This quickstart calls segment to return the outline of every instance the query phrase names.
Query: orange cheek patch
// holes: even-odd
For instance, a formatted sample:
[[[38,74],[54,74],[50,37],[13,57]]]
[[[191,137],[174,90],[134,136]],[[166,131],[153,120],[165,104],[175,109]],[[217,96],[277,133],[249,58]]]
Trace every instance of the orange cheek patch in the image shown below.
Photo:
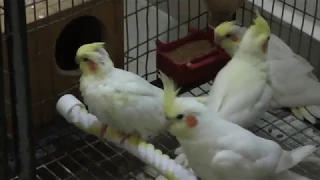
[[[97,66],[93,61],[89,61],[88,64],[90,71],[95,72],[97,71]]]
[[[239,37],[238,37],[234,35],[232,37],[231,35],[231,40],[235,42],[238,42],[239,41]]]
[[[194,116],[187,116],[185,120],[186,123],[188,127],[192,128],[197,126],[198,122],[197,118]]]

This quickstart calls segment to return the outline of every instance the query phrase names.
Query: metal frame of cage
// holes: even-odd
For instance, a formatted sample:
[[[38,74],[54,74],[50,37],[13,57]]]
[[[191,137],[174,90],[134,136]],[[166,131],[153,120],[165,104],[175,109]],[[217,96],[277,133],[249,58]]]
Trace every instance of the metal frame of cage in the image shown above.
[[[14,171],[19,172],[19,179],[34,179],[36,176],[36,170],[35,151],[36,145],[33,143],[34,137],[33,129],[30,112],[31,103],[30,88],[29,68],[28,61],[29,63],[27,48],[27,36],[26,7],[35,6],[40,3],[45,2],[47,15],[48,17],[48,1],[42,0],[43,1],[34,2],[25,7],[25,1],[4,1],[4,6],[0,8],[4,10],[5,22],[5,35],[6,37],[1,40],[5,41],[8,48],[8,56],[11,61],[9,63],[10,82],[10,86],[12,101],[12,108],[13,120],[12,135],[15,139],[14,144],[14,156],[15,156],[13,164],[16,165]],[[7,125],[5,121],[5,111],[1,107],[1,113],[4,117],[3,121],[3,126],[1,126],[1,133],[6,134],[2,137],[1,146],[2,154],[1,163],[2,170],[0,176],[4,179],[8,179],[10,173],[8,159],[11,159],[8,155],[8,140],[7,136],[8,130]],[[121,67],[124,63],[120,61],[119,62],[115,62],[116,66]],[[59,0],[59,6],[58,13],[63,11],[61,5]],[[72,0],[71,8],[75,7],[75,2]],[[88,0],[81,0],[80,4],[84,4]],[[1,56],[1,62],[3,68],[3,56]],[[94,1],[97,5],[102,4],[98,1]],[[121,60],[121,53],[117,55]],[[36,20],[36,9],[34,15]],[[117,24],[116,19],[113,23]],[[114,2],[115,5],[120,3]],[[114,9],[117,10],[116,5]]]
[[[18,111],[12,114],[17,115],[15,123],[16,127],[14,131],[18,138],[17,145],[18,149],[15,153],[18,155],[20,162],[15,162],[20,165],[18,170],[19,174],[19,179],[33,179],[30,177],[36,177],[36,166],[34,157],[35,151],[35,144],[32,139],[32,130],[30,112],[30,100],[26,94],[29,94],[28,86],[29,82],[28,75],[21,76],[22,73],[27,73],[28,69],[27,67],[28,60],[26,60],[27,54],[26,47],[27,49],[26,38],[26,23],[24,18],[25,14],[25,10],[24,3],[14,3],[17,1],[9,0],[4,0],[7,10],[5,11],[6,15],[6,28],[8,31],[8,44],[15,50],[9,53],[9,57],[13,60],[10,65],[10,71],[13,75],[11,81],[12,90],[23,89],[23,93],[14,93],[13,104]],[[0,162],[0,176],[3,180],[8,179],[8,163],[7,134],[6,123],[3,119],[0,123],[0,133],[1,137],[0,142],[1,153]],[[141,57],[146,55],[148,59],[148,53],[155,50],[154,49],[150,49],[147,42],[136,43],[136,46],[132,47],[125,52],[125,66],[126,70],[129,70],[128,63],[136,61]],[[209,19],[209,12],[200,13],[193,20],[190,16],[188,22],[180,22],[180,18],[178,16],[178,25],[162,33],[167,33],[171,30],[177,29],[178,38],[180,35],[179,26],[186,24],[190,25],[190,22],[200,16],[205,16]],[[168,144],[168,140],[173,141],[172,137],[165,135],[161,143],[157,147],[164,149],[166,152],[171,153],[175,145]],[[138,49],[135,57],[129,57],[128,52],[133,49],[143,45],[147,43],[147,52],[141,55]],[[196,93],[194,90],[186,89],[181,92],[188,92],[194,96],[200,96],[207,93],[207,88],[203,86],[199,86]],[[274,124],[266,121],[266,125],[263,127],[256,127],[254,131],[259,132],[267,136],[268,133],[265,127],[270,126],[274,126]],[[91,149],[98,152],[100,151],[96,147],[91,144],[98,141],[90,136],[86,142]],[[131,14],[127,14],[123,17],[128,25],[128,16],[136,16],[139,11],[144,10],[144,8],[135,7],[136,11]],[[149,80],[151,75],[156,75],[156,71],[153,72],[149,72],[146,65],[145,70],[145,74],[139,74]],[[0,118],[5,119],[3,99],[0,99]],[[167,2],[163,0],[146,6],[147,18],[148,16],[149,6],[154,6],[158,9],[160,2]],[[297,129],[293,126],[288,124],[297,131],[292,136],[302,133],[304,136],[308,136],[302,132],[306,129]],[[244,14],[246,10],[252,12],[253,4],[252,7],[245,6],[239,13]],[[162,34],[156,31],[157,37],[151,37],[147,34],[147,41],[151,39],[156,39]],[[291,137],[287,138],[298,144],[302,144],[303,142]],[[3,81],[0,81],[0,91],[3,95],[3,90],[4,86]],[[122,151],[120,155],[130,159],[129,155]],[[180,15],[180,1],[177,1],[178,5],[178,15]],[[157,80],[152,82],[158,86],[162,86]],[[190,0],[188,0],[188,11],[190,12]],[[319,167],[310,172],[310,173],[319,171]],[[279,131],[286,134],[282,129],[275,127]],[[0,66],[3,62],[2,56],[0,56]],[[136,69],[137,74],[139,71],[138,62]],[[0,79],[3,79],[3,73],[0,73]],[[269,22],[273,22],[272,15]],[[198,20],[198,29],[201,23]],[[169,8],[169,3],[166,3],[168,10]],[[294,8],[294,11],[302,11]],[[301,45],[299,45],[297,51],[299,51]],[[72,134],[76,131],[74,129],[70,134]],[[137,25],[137,32],[139,32],[139,28]],[[0,54],[2,50],[0,43]],[[312,142],[319,143],[313,139]],[[127,42],[127,47],[129,47],[129,42]],[[303,15],[307,14],[304,10]],[[279,34],[282,32],[280,27]],[[170,11],[168,11],[168,15],[170,16]],[[291,24],[290,31],[293,28]],[[312,37],[309,42],[312,43]],[[159,24],[157,24],[157,31],[158,29]],[[241,24],[245,24],[243,20]],[[129,35],[127,31],[127,39]],[[0,38],[3,38],[1,33]],[[287,4],[283,2],[284,6]],[[314,26],[312,31],[314,33]],[[312,137],[308,137],[307,138],[312,139]],[[166,148],[171,146],[173,148]],[[198,12],[200,12],[200,6]],[[169,41],[169,35],[167,40]],[[288,40],[290,44],[290,38]]]
[[[26,32],[25,8],[24,3],[18,3],[14,1],[3,1],[7,9],[5,12],[6,23],[5,28],[9,33],[7,42],[9,51],[8,55],[12,61],[9,64],[10,71],[14,72],[11,77],[11,81],[10,85],[12,89],[12,96],[14,97],[14,101],[16,112],[14,110],[14,119],[16,120],[15,124],[14,133],[17,139],[17,153],[19,158],[17,158],[19,166],[19,170],[21,179],[30,179],[30,177],[35,177],[34,147],[32,135],[31,122],[31,110],[30,95],[29,97],[30,91],[29,87],[30,81],[28,75],[24,75],[28,72],[28,60]],[[7,178],[6,170],[3,180]],[[23,89],[23,91],[17,91],[17,89]]]

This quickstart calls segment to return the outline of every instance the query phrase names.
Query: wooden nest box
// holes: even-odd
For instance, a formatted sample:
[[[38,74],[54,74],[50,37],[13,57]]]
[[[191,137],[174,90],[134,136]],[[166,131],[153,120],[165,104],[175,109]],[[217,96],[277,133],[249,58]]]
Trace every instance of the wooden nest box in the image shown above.
[[[81,45],[92,42],[103,41],[107,43],[107,49],[116,66],[122,68],[123,66],[123,1],[97,0],[37,0],[34,5],[26,3],[26,11],[29,60],[30,81],[31,92],[33,124],[36,129],[57,119],[58,115],[55,105],[59,97],[67,93],[72,93],[81,99],[78,89],[79,79],[79,73],[74,73],[78,70],[78,66],[75,62],[75,55],[76,51]],[[3,47],[5,86],[5,103],[7,120],[9,125],[9,130],[11,130],[12,119],[9,78],[6,45],[4,42]],[[1,25],[4,31],[4,19],[2,10]]]

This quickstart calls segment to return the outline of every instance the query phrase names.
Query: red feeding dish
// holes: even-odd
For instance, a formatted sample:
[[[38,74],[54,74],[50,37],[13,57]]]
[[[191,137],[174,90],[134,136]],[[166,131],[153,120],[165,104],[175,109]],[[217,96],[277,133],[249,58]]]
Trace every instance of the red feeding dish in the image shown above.
[[[161,42],[158,40],[156,41],[157,51],[157,69],[161,71],[170,77],[180,86],[184,87],[195,86],[200,85],[206,82],[214,79],[216,75],[226,64],[230,60],[230,56],[228,56],[224,50],[214,44],[214,34],[213,29],[209,28],[205,30],[197,30],[193,28],[190,28],[190,34],[187,36],[176,41],[171,42],[166,44]]]

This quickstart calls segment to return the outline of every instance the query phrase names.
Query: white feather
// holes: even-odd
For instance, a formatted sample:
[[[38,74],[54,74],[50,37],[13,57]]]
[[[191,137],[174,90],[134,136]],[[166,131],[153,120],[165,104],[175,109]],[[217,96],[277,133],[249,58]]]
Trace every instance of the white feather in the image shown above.
[[[315,146],[309,145],[300,147],[291,151],[283,150],[280,145],[273,141],[259,137],[235,124],[223,119],[220,119],[210,108],[207,113],[197,116],[198,122],[198,126],[189,130],[193,137],[185,137],[177,134],[177,138],[181,145],[183,151],[188,159],[188,164],[199,177],[204,180],[229,180],[233,179],[246,180],[253,180],[259,179],[264,180],[275,179],[282,180],[280,179],[292,175],[284,173],[290,168],[305,160],[316,150]]]
[[[308,178],[295,173],[291,171],[285,171],[281,173],[280,173],[274,177],[273,177],[274,179],[272,180],[312,180]],[[270,179],[265,179],[268,180]]]
[[[289,46],[282,40],[278,37],[276,35],[272,34],[269,42],[267,58],[269,63],[270,73],[269,74],[273,91],[273,97],[271,106],[278,107],[289,107],[289,108],[320,105],[320,84],[317,78],[313,73],[313,68],[308,61],[299,55],[295,54]],[[244,33],[248,29],[244,27],[235,26],[231,31],[241,38],[242,38]],[[234,55],[238,48],[238,44],[234,42],[234,45],[227,48],[226,51],[230,56]],[[312,108],[308,107],[307,109],[311,109],[312,113],[311,114],[317,117],[320,117],[319,108]],[[314,121],[308,116],[304,118],[309,118],[309,120]],[[298,115],[298,118],[301,119],[301,115]],[[298,112],[296,111],[292,113],[298,114]]]
[[[248,128],[254,125],[254,124],[260,117],[263,112],[266,111],[270,100],[272,96],[272,91],[267,81],[267,66],[263,56],[259,58],[245,53],[233,57],[224,68],[219,71],[210,90],[208,107],[213,110],[219,113],[219,117],[226,119],[243,127]]]
[[[86,86],[81,86],[81,90],[84,101],[89,106],[89,111],[97,116],[99,120],[116,128],[123,132],[130,133],[136,131],[140,133],[144,136],[147,135],[151,135],[158,132],[165,122],[162,111],[162,100],[163,94],[162,90],[154,86],[139,76],[123,70],[116,68],[107,75],[106,79],[91,79],[87,81],[83,79],[82,84],[89,84]]]
[[[89,111],[96,116],[101,121],[125,133],[139,133],[144,138],[150,136],[157,135],[160,131],[164,130],[166,123],[165,117],[163,111],[163,98],[164,94],[163,90],[153,85],[138,75],[121,69],[115,68],[111,62],[112,62],[105,50],[101,48],[101,50],[90,54],[95,54],[90,58],[97,58],[96,62],[99,66],[100,74],[83,74],[80,79],[80,90],[85,103],[88,107]],[[197,98],[191,97],[182,97],[177,99],[184,105],[187,106],[192,105],[195,101],[200,102],[202,106],[206,103],[206,97]]]
[[[299,107],[298,109],[300,112],[305,118],[306,119],[311,123],[314,124],[316,123],[316,118],[310,114],[306,108],[304,107]]]
[[[312,106],[306,106],[306,108],[311,114],[317,118],[320,118],[320,106],[310,105]]]

